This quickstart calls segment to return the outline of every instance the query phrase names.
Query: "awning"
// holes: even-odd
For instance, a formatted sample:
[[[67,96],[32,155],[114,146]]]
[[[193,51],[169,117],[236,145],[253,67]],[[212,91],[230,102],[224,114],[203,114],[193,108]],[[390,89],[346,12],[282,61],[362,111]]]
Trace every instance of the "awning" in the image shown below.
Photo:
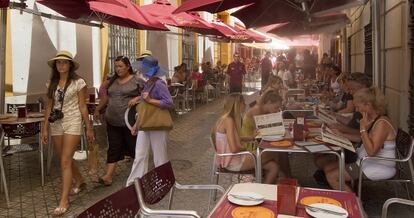
[[[8,0],[0,0],[0,8],[7,8],[9,5],[10,1]]]
[[[37,2],[48,7],[62,15],[74,19],[82,19],[93,20],[137,29],[154,30],[163,30],[167,31],[168,29],[155,18],[139,9],[136,5],[127,0],[90,0],[86,1],[60,0],[59,1],[53,0],[37,0]]]
[[[259,27],[277,23],[293,22],[299,20],[303,20],[311,16],[320,15],[335,11],[339,11],[349,7],[353,7],[357,5],[361,5],[367,2],[367,0],[307,0],[299,1],[275,0],[271,1],[265,0],[258,0],[253,4],[245,7],[231,14],[241,20],[247,28],[255,27]]]
[[[162,23],[168,25],[186,29],[195,32],[205,35],[218,35],[223,36],[220,32],[213,27],[210,23],[204,20],[197,14],[184,12],[176,14],[171,13],[177,8],[173,6],[168,0],[157,0],[152,4],[139,6],[140,9],[155,17]]]
[[[192,11],[206,11],[211,13],[215,13],[229,9],[245,5],[251,4],[256,2],[256,0],[188,0],[181,4],[173,13],[176,13]]]
[[[313,17],[309,20],[304,20],[296,22],[291,22],[278,25],[268,31],[268,32],[282,37],[291,36],[303,35],[324,33],[333,32],[343,27],[350,22],[346,14],[335,14],[331,15]]]

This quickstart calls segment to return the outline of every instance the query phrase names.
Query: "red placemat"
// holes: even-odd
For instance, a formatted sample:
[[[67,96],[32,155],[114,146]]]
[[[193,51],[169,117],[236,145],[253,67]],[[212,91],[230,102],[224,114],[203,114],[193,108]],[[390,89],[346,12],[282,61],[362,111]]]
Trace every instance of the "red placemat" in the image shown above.
[[[310,217],[306,212],[304,206],[301,204],[322,203],[328,203],[340,206],[347,210],[349,214],[348,218],[361,218],[361,212],[358,204],[356,195],[354,193],[326,190],[328,191],[321,190],[302,188],[300,188],[297,206],[296,216],[305,217]]]
[[[277,218],[277,205],[276,201],[266,200],[261,204],[256,206],[241,206],[231,203],[226,197],[214,212],[210,218],[239,218],[246,217],[246,214],[250,214],[255,216],[249,216],[252,218]]]

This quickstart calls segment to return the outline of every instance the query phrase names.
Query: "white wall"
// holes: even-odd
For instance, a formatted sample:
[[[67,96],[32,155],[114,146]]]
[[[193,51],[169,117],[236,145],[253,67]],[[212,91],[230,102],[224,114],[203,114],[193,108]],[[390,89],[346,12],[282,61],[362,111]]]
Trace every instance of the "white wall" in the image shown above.
[[[92,42],[99,42],[100,38],[100,34],[92,34],[92,27],[84,26],[66,22],[47,19],[25,13],[21,14],[16,10],[11,10],[10,23],[11,37],[13,87],[13,93],[16,95],[38,95],[46,92],[45,82],[50,78],[50,69],[46,62],[55,55],[58,50],[68,50],[74,55],[76,60],[80,63],[80,68],[77,73],[84,78],[89,86],[94,85],[94,78],[100,70],[100,60],[98,54],[100,54],[100,46],[92,46]],[[34,3],[34,0],[29,0],[26,3],[30,9],[38,10],[47,13],[54,13],[53,11],[41,5]],[[93,54],[98,55],[98,59],[93,60]]]

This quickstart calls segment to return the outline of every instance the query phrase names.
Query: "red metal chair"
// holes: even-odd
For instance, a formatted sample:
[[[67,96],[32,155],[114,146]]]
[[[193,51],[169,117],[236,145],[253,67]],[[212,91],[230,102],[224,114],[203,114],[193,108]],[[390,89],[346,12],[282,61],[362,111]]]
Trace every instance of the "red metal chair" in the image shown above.
[[[126,217],[134,217],[138,212],[140,208],[136,192],[134,185],[129,186],[122,189],[99,201],[87,209],[77,216],[79,218],[100,217],[101,218]]]
[[[137,192],[138,197],[138,201],[141,207],[139,213],[145,216],[157,216],[180,217],[200,217],[196,211],[178,210],[170,210],[171,209],[175,188],[180,189],[208,190],[214,189],[221,191],[223,194],[225,190],[221,186],[215,185],[181,185],[176,182],[172,167],[170,162],[168,162],[158,167],[157,167],[146,174],[141,178],[136,179],[134,182]],[[147,204],[151,205],[156,203],[163,199],[170,191],[169,206],[169,210],[159,210],[150,209]]]

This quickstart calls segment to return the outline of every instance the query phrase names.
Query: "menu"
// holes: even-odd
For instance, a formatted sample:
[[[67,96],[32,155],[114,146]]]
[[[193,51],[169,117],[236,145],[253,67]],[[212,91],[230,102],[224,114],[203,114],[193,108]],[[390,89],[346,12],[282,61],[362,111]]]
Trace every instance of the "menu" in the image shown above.
[[[342,207],[347,210],[349,214],[348,218],[361,218],[361,213],[359,205],[357,201],[357,198],[354,193],[345,192],[328,190],[326,191],[318,189],[300,188],[298,199],[298,203],[297,207],[296,216],[305,217],[311,217],[306,213],[304,205],[307,205],[315,203],[326,203],[331,204]]]
[[[285,133],[285,128],[283,124],[282,112],[278,112],[280,113],[275,113],[260,115],[254,116],[257,130],[258,129],[259,133],[261,136],[272,135],[284,135]]]
[[[331,130],[327,127],[323,128],[321,129],[323,129],[322,134],[322,141],[338,146],[353,152],[356,152],[355,148],[353,146],[352,142],[348,139],[342,136],[336,134]]]
[[[337,121],[335,117],[330,114],[329,113],[329,112],[323,109],[319,108],[316,112],[317,113],[315,113],[318,118],[319,119],[325,123],[329,124],[333,124],[338,122]]]

